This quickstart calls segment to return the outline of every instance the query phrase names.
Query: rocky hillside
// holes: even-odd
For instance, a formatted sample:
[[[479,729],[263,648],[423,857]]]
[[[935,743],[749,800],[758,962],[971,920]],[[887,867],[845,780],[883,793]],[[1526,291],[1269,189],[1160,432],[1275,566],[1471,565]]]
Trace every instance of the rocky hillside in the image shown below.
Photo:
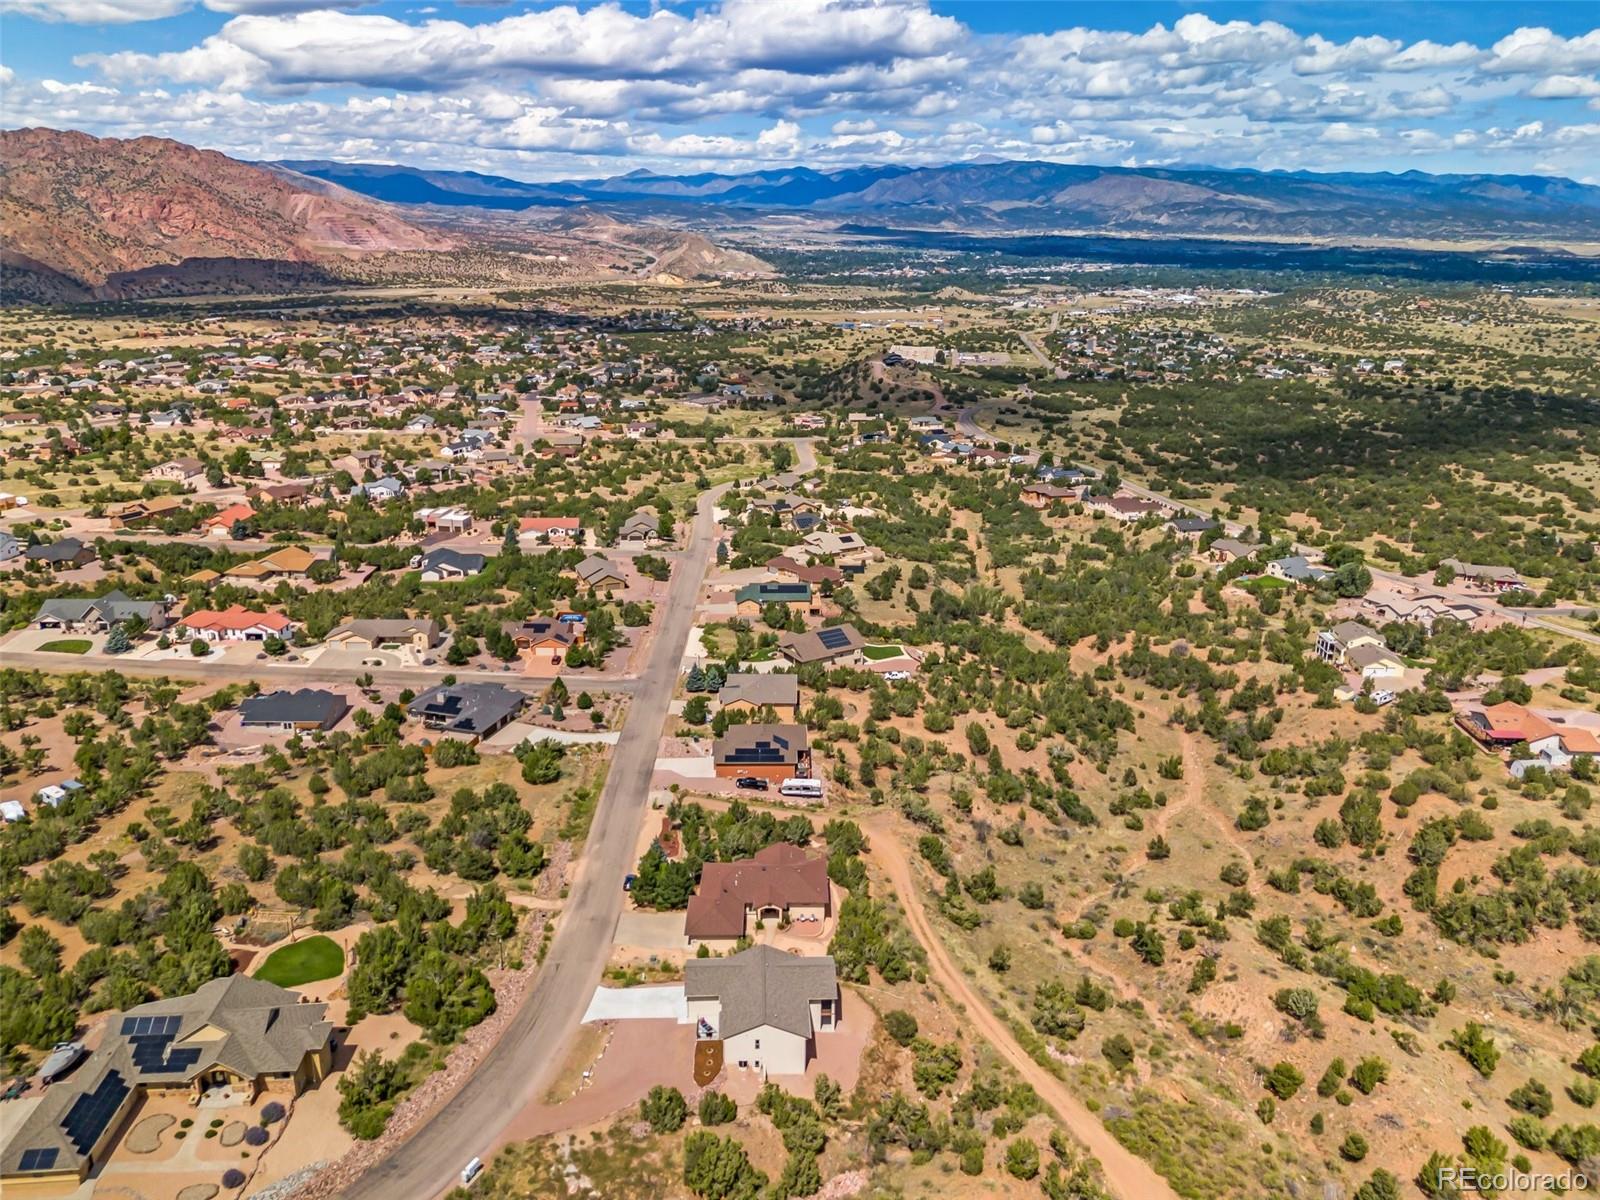
[[[25,129],[0,132],[0,225],[7,231],[7,268],[49,272],[95,290],[121,274],[197,260],[225,259],[296,263],[326,263],[350,256],[376,252],[450,249],[450,237],[412,224],[383,204],[330,185],[246,164],[219,154],[161,138],[104,139],[77,132]]]

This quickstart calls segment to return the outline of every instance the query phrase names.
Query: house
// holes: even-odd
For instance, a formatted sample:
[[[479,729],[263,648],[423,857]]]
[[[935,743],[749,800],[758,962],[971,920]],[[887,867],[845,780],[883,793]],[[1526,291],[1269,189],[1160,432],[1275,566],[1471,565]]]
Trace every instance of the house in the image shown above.
[[[176,482],[190,488],[196,487],[205,477],[207,465],[196,457],[179,457],[160,464],[148,471],[148,477],[154,480]]]
[[[1386,645],[1383,635],[1371,627],[1355,621],[1345,621],[1319,633],[1314,651],[1318,658],[1335,666],[1345,666],[1350,650],[1361,646],[1382,647]]]
[[[359,619],[336,627],[325,637],[325,644],[353,647],[375,650],[385,646],[409,646],[418,653],[424,653],[438,645],[442,639],[442,632],[437,622],[431,619]]]
[[[312,566],[320,560],[314,553],[302,547],[286,546],[274,550],[258,558],[230,567],[222,573],[222,577],[235,582],[263,581],[283,577],[297,578],[306,576]]]
[[[1383,679],[1403,675],[1407,665],[1402,658],[1382,644],[1375,645],[1363,644],[1351,648],[1346,652],[1345,667],[1359,673],[1363,679]]]
[[[1380,623],[1404,622],[1417,624],[1430,631],[1438,620],[1457,620],[1475,628],[1492,619],[1504,619],[1504,615],[1474,602],[1439,593],[1421,593],[1413,594],[1379,584],[1359,600],[1361,613]]]
[[[142,529],[146,528],[182,511],[185,505],[179,497],[165,496],[131,502],[112,509],[108,514],[112,528]]]
[[[1197,543],[1203,535],[1219,528],[1218,524],[1214,519],[1192,515],[1173,518],[1166,523],[1165,529],[1183,540]]]
[[[1217,538],[1206,547],[1206,553],[1212,562],[1224,564],[1252,558],[1260,551],[1265,548],[1264,544],[1246,542],[1229,538]]]
[[[872,549],[859,534],[851,532],[840,533],[824,531],[816,531],[805,535],[801,544],[809,558],[824,557],[831,558],[838,565],[864,564],[874,557]]]
[[[802,1075],[815,1052],[815,1037],[838,1029],[842,1018],[837,971],[832,957],[802,957],[758,945],[729,958],[690,958],[684,967],[684,989],[689,1018],[695,1025],[698,1038],[722,1041],[724,1062],[767,1075]]]
[[[221,538],[230,538],[236,525],[247,523],[258,515],[253,508],[247,504],[240,503],[227,506],[202,522],[202,526],[210,536]]]
[[[808,923],[825,921],[831,914],[831,892],[825,856],[808,854],[796,846],[781,842],[764,847],[749,860],[705,863],[695,894],[688,901],[684,933],[690,944],[711,943],[713,949],[730,949],[739,938],[753,935],[756,922]]]
[[[645,508],[635,511],[622,525],[617,536],[617,544],[649,544],[660,540],[660,521],[656,513]]]
[[[1024,504],[1034,509],[1046,509],[1057,503],[1075,503],[1081,495],[1077,489],[1042,483],[1025,486],[1021,492],[1021,498]]]
[[[161,600],[138,601],[132,599],[119,589],[97,598],[61,598],[44,601],[35,619],[36,628],[54,629],[72,632],[105,632],[113,626],[132,620],[143,621],[148,629],[159,629],[167,625],[167,603]]]
[[[484,554],[457,551],[447,547],[440,547],[429,551],[414,561],[421,571],[421,578],[428,582],[460,579],[475,576],[482,572],[488,561]]]
[[[751,776],[780,781],[784,779],[810,776],[811,757],[806,730],[802,726],[793,724],[735,724],[713,742],[714,775],[724,778]]]
[[[803,564],[785,555],[779,555],[767,561],[765,567],[769,574],[784,582],[805,583],[815,587],[842,585],[844,573],[836,567],[824,564]]]
[[[533,543],[567,546],[580,544],[583,537],[581,521],[579,517],[524,517],[519,520],[518,531],[519,540]]]
[[[324,731],[333,729],[352,707],[344,695],[323,690],[306,688],[295,690],[279,690],[250,697],[239,704],[242,728],[258,728],[287,732]]]
[[[1302,584],[1315,584],[1329,577],[1333,573],[1322,567],[1313,565],[1303,556],[1296,555],[1274,560],[1266,564],[1266,574],[1272,578]]]
[[[473,528],[474,518],[466,509],[456,506],[448,507],[428,507],[417,509],[414,514],[415,518],[422,521],[426,530],[430,532],[442,532],[452,534],[465,534]]]
[[[94,561],[97,556],[95,548],[84,544],[79,538],[67,537],[52,543],[30,545],[23,554],[25,561],[42,563],[51,570],[68,570],[83,566]]]
[[[1452,569],[1458,578],[1498,592],[1522,587],[1523,583],[1517,571],[1513,567],[1470,563],[1453,558],[1447,558],[1440,565]]]
[[[476,739],[490,736],[510,722],[525,707],[527,696],[497,683],[466,683],[434,687],[417,697],[407,708],[409,715],[419,720],[430,730]]]
[[[582,645],[585,639],[583,623],[556,619],[536,618],[521,622],[503,622],[501,628],[512,640],[518,650],[533,662],[559,665],[574,646]]]
[[[721,709],[727,711],[757,713],[764,709],[771,709],[779,720],[794,722],[797,718],[800,702],[798,677],[791,674],[769,673],[734,673],[727,676],[717,696]]]
[[[272,636],[286,640],[293,636],[294,623],[282,613],[259,613],[236,604],[224,610],[200,610],[181,617],[177,623],[178,631],[208,642],[241,641],[263,641]]]
[[[0,562],[10,562],[22,556],[22,545],[15,536],[8,532],[0,531]]]
[[[405,494],[406,486],[403,481],[392,476],[385,476],[369,483],[359,484],[352,490],[352,495],[361,495],[373,504],[382,504],[396,499]]]
[[[303,483],[284,483],[257,487],[248,493],[249,499],[258,504],[277,504],[287,507],[305,508],[312,503],[313,497],[310,487]]]
[[[1573,759],[1580,756],[1591,758],[1600,757],[1600,740],[1591,728],[1568,725],[1563,717],[1542,715],[1517,704],[1508,702],[1457,713],[1456,724],[1481,744],[1492,749],[1505,749],[1525,743],[1532,757],[1511,759],[1510,772],[1519,779],[1530,768],[1569,769]]]
[[[627,579],[621,568],[598,555],[591,555],[582,560],[573,570],[580,583],[587,587],[600,591],[625,587],[627,583]]]
[[[760,581],[740,587],[735,593],[736,612],[742,617],[759,617],[769,604],[781,605],[794,615],[819,615],[819,610],[810,583],[796,583]]]
[[[786,632],[779,637],[779,650],[790,661],[799,665],[822,663],[838,665],[864,665],[866,661],[864,652],[865,640],[852,624],[844,624],[805,632]]]
[[[263,1093],[290,1100],[325,1079],[333,1068],[334,1030],[324,1003],[302,1003],[299,994],[259,979],[238,975],[209,980],[194,992],[137,1006],[107,1023],[100,1047],[66,1080],[52,1084],[16,1128],[0,1158],[0,1192],[22,1196],[63,1195],[77,1188],[102,1161],[128,1117],[151,1092],[190,1096],[192,1104],[209,1091],[226,1088],[252,1105]]]

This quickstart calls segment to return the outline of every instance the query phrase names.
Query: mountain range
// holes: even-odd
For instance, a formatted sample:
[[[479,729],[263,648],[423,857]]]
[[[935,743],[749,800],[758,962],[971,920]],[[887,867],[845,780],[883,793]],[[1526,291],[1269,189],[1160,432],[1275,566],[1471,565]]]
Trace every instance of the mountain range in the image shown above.
[[[1020,161],[974,163],[932,167],[868,166],[829,171],[798,167],[733,174],[659,175],[642,170],[603,179],[534,183],[490,175],[373,164],[294,160],[280,165],[378,199],[399,203],[510,209],[606,204],[619,211],[780,210],[914,227],[973,230],[1059,230],[1320,238],[1600,240],[1600,189],[1557,177],[1534,176],[1279,172],[1201,168],[1131,168]]]

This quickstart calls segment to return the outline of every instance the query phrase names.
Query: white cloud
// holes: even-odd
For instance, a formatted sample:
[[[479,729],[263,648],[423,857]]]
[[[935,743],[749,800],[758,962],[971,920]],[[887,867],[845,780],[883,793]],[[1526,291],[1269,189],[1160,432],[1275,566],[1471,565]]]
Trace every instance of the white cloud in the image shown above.
[[[1543,27],[1523,27],[1496,42],[1481,69],[1494,73],[1538,73],[1543,74],[1587,71],[1600,67],[1600,29],[1572,39],[1564,38]]]
[[[1557,99],[1581,97],[1600,97],[1600,81],[1594,78],[1574,75],[1553,75],[1540,80],[1527,93],[1532,97]]]
[[[126,24],[160,19],[184,12],[192,6],[193,0],[0,0],[0,13],[26,16],[46,21],[80,24]]]
[[[169,39],[118,52],[79,55],[86,78],[33,84],[20,111],[102,132],[142,132],[140,125],[238,153],[377,158],[536,176],[615,172],[623,155],[661,171],[699,163],[726,169],[772,162],[949,161],[988,155],[1091,161],[1309,167],[1420,165],[1469,170],[1493,160],[1521,170],[1560,160],[1581,175],[1590,139],[1558,133],[1593,122],[1585,103],[1600,111],[1600,32],[1565,39],[1545,29],[1517,29],[1488,47],[1451,39],[1448,19],[1434,23],[1438,41],[1363,34],[1339,39],[1277,21],[1218,20],[1200,11],[1134,31],[1072,27],[1028,35],[980,34],[918,0],[791,0],[776,19],[774,0],[700,0],[700,6],[575,2],[462,17],[461,7],[372,9],[355,0],[0,0],[6,11],[50,11],[58,21],[104,8],[158,15],[196,4],[230,18],[195,42]],[[1519,133],[1537,113],[1545,123],[1537,133]]]

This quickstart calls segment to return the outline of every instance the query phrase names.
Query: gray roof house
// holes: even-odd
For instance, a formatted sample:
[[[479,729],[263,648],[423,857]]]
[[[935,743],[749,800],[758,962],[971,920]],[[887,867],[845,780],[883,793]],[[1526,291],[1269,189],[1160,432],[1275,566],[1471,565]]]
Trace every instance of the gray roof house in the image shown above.
[[[488,737],[509,723],[527,703],[527,696],[497,683],[462,683],[432,688],[419,696],[408,706],[408,714],[422,721],[428,729],[477,739]]]
[[[264,1091],[290,1098],[326,1077],[332,1066],[333,1024],[325,1019],[326,1003],[301,1003],[298,993],[243,975],[210,980],[193,993],[136,1006],[110,1022],[100,1047],[71,1077],[50,1087],[17,1129],[0,1158],[0,1182],[30,1193],[83,1180],[103,1157],[127,1115],[150,1090],[183,1091],[197,1096],[215,1087],[244,1092],[250,1104]]]
[[[288,731],[332,729],[352,707],[345,696],[324,690],[307,688],[295,690],[279,690],[250,697],[239,704],[242,726],[250,728],[264,728]]]
[[[424,581],[434,581],[465,578],[481,574],[488,560],[484,554],[458,551],[448,547],[440,547],[429,551],[422,556],[419,565]]]
[[[60,598],[44,601],[35,619],[35,626],[42,629],[62,629],[72,631],[104,631],[114,625],[135,619],[144,620],[149,628],[158,629],[167,624],[167,603],[162,600],[133,600],[119,589],[97,598]]]
[[[1296,555],[1274,560],[1266,564],[1266,571],[1271,577],[1298,583],[1316,583],[1332,574],[1329,570],[1318,566],[1314,566],[1303,556]]]
[[[67,537],[48,544],[38,544],[30,546],[24,551],[24,557],[30,561],[40,562],[54,569],[68,569],[92,562],[96,556],[95,548],[85,545],[79,538]]]
[[[750,1069],[765,1075],[802,1075],[814,1050],[814,1037],[837,1028],[842,1018],[836,965],[832,957],[801,957],[760,944],[729,958],[689,958],[684,969],[684,990],[688,1014],[701,1039],[721,1039],[726,1063],[731,1067]]]
[[[647,509],[638,509],[621,526],[618,536],[618,543],[655,541],[659,538],[660,519],[655,512]]]
[[[590,555],[577,564],[574,570],[580,582],[589,587],[596,588],[619,587],[626,586],[627,579],[623,569],[598,555]]]
[[[0,531],[0,562],[10,561],[20,556],[22,552],[22,547],[16,537],[8,532]]]

